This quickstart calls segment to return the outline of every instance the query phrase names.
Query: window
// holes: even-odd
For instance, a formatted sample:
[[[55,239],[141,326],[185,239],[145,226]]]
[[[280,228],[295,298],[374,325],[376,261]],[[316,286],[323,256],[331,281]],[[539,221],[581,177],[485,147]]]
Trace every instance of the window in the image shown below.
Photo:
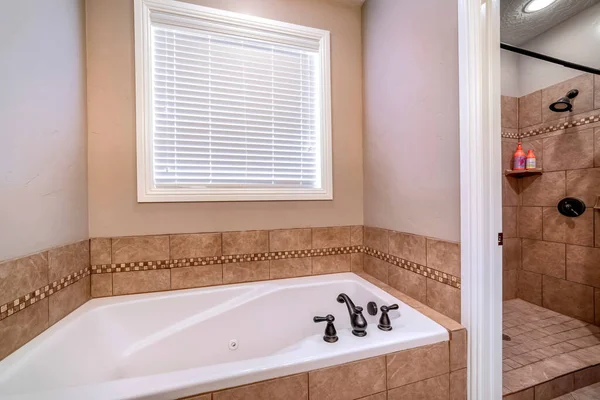
[[[135,0],[138,202],[289,200],[332,200],[332,170],[329,32],[170,0]]]

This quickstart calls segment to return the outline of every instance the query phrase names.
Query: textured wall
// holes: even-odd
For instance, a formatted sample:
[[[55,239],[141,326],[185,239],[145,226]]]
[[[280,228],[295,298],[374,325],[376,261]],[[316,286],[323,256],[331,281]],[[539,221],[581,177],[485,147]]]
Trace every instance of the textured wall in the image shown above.
[[[450,1],[439,2],[425,1],[370,0],[363,5],[364,83],[365,225],[457,241],[460,237],[459,180],[459,133],[457,15],[457,3]]]
[[[85,33],[83,0],[57,0],[53,1],[21,0],[3,3],[3,9],[0,15],[0,45],[2,86],[0,90],[0,220],[0,261],[88,238],[87,203],[87,160],[85,114],[86,110],[85,85]]]
[[[236,0],[232,1],[198,0],[194,3],[330,30],[332,34],[332,85],[334,161],[334,201],[209,203],[174,203],[138,204],[136,196],[134,51],[133,26],[133,0],[87,0],[88,42],[89,150],[89,212],[91,237],[258,229],[317,226],[363,224],[362,147],[361,25],[360,8],[327,2],[298,0]]]

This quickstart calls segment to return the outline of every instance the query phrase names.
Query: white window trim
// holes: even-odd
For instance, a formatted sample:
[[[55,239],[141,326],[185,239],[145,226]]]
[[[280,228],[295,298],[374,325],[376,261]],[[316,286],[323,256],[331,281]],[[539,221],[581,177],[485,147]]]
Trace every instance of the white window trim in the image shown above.
[[[333,200],[332,158],[331,85],[330,58],[330,33],[324,30],[297,25],[170,0],[135,0],[135,54],[136,102],[137,174],[138,202],[196,202],[310,200]],[[273,38],[280,42],[284,40],[289,44],[306,47],[319,43],[321,62],[320,74],[321,86],[319,96],[322,105],[321,120],[321,188],[217,188],[155,188],[153,184],[152,157],[152,146],[148,139],[152,131],[152,104],[150,34],[151,13],[161,13],[161,20],[168,18],[170,23],[190,27],[190,20],[184,21],[178,17],[198,17],[198,26],[213,22],[242,30],[260,30],[259,36],[264,39]]]

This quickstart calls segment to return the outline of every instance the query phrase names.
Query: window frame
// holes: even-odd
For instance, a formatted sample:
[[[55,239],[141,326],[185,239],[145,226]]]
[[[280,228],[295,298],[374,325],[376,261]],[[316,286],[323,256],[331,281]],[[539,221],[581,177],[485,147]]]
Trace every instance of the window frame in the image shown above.
[[[137,202],[221,202],[234,201],[333,200],[332,161],[333,157],[332,140],[331,101],[330,32],[325,30],[303,26],[171,0],[135,0],[134,6],[135,32],[136,129],[137,169]],[[321,188],[281,187],[225,187],[155,188],[153,181],[153,156],[152,151],[153,113],[151,26],[154,17],[160,19],[160,22],[190,28],[209,30],[224,33],[237,33],[248,37],[303,47],[314,47],[318,44],[321,64],[319,69],[320,89],[316,94],[320,105],[320,127]]]

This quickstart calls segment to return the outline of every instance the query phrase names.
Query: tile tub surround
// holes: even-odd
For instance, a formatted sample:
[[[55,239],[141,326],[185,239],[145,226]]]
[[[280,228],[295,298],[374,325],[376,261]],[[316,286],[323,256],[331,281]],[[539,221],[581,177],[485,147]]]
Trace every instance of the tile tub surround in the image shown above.
[[[503,386],[504,398],[512,400],[523,399],[551,399],[600,381],[600,328],[582,321],[535,305],[518,299],[503,302],[503,333],[511,337],[512,341],[503,341]]]
[[[527,177],[520,179],[504,177],[503,204],[503,229],[507,238],[503,249],[504,287],[504,299],[520,298],[544,307],[591,323],[600,324],[600,300],[596,299],[600,286],[600,211],[592,209],[600,192],[600,104],[594,105],[592,99],[600,93],[600,87],[588,73],[517,99],[518,107],[514,106],[515,98],[503,98],[502,170],[509,168],[516,145],[514,120],[520,121],[517,132],[522,139],[524,149],[533,148],[544,173],[540,176]],[[564,114],[549,112],[548,107],[551,99],[567,87],[580,89],[580,95],[575,99],[573,112]],[[556,209],[557,202],[564,197],[577,197],[583,199],[588,208],[582,216],[575,218],[564,217]]]

